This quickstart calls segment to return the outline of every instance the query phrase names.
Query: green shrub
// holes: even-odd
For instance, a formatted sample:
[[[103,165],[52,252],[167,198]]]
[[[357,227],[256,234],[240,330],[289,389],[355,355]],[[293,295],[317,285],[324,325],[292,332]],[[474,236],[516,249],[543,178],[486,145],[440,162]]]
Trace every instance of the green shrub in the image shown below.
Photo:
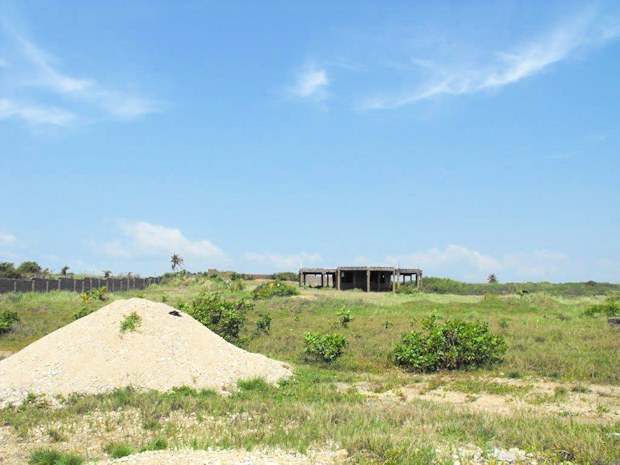
[[[84,461],[83,457],[76,455],[57,451],[49,449],[38,449],[32,452],[30,460],[30,465],[81,465]]]
[[[214,332],[228,341],[236,341],[246,321],[246,312],[253,307],[253,304],[242,299],[236,302],[223,299],[219,293],[210,293],[203,291],[188,305],[184,305],[181,309]]]
[[[113,458],[116,459],[128,456],[134,453],[134,450],[128,445],[121,443],[109,443],[103,447],[103,450]]]
[[[281,272],[279,273],[275,273],[272,278],[278,281],[296,281],[300,278],[299,277],[298,273],[292,272]]]
[[[121,332],[128,332],[126,331],[132,332],[136,331],[139,326],[141,325],[142,319],[135,311],[128,315],[121,321],[120,328]]]
[[[22,278],[21,272],[16,269],[13,263],[9,262],[0,262],[0,278],[8,278],[17,279]]]
[[[84,303],[92,301],[106,301],[108,298],[106,294],[107,290],[106,286],[102,286],[99,288],[95,288],[91,289],[85,293],[81,294],[80,295]]]
[[[422,327],[427,332],[415,331],[403,334],[401,343],[395,345],[393,351],[394,362],[399,366],[412,371],[430,372],[445,369],[452,370],[473,368],[500,362],[506,351],[506,344],[503,337],[491,334],[486,323],[478,322],[469,323],[456,319],[437,324],[437,316],[433,315],[422,322]]]
[[[590,316],[594,317],[602,314],[607,317],[620,316],[620,300],[614,296],[606,299],[605,303],[601,304],[593,305],[587,308],[584,312],[584,316]]]
[[[294,287],[283,282],[279,281],[270,282],[261,284],[254,289],[252,294],[253,294],[254,299],[268,299],[277,296],[290,296],[298,294],[298,290]]]
[[[76,320],[86,316],[94,312],[94,309],[90,308],[86,305],[82,305],[82,307],[76,312],[73,315],[74,320]]]
[[[268,314],[266,314],[260,313],[258,319],[256,323],[256,329],[257,333],[260,333],[269,334],[272,320],[272,317]]]
[[[168,442],[165,438],[159,437],[148,443],[141,451],[157,451],[164,450],[168,448]]]
[[[341,326],[346,328],[352,320],[351,311],[342,306],[340,310],[337,314]]]
[[[16,311],[5,310],[0,313],[0,335],[8,332],[12,330],[14,324],[20,321]]]
[[[304,351],[305,355],[327,363],[332,363],[342,355],[344,349],[348,344],[346,338],[341,334],[306,333],[304,336]]]

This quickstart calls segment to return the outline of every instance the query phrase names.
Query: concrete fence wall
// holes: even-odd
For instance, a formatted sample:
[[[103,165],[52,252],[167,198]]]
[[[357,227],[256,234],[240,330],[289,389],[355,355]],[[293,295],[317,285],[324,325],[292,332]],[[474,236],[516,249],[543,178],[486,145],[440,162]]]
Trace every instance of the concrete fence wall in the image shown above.
[[[0,278],[0,294],[14,292],[39,292],[66,291],[82,293],[87,291],[105,286],[108,292],[115,292],[144,289],[152,284],[159,284],[161,277],[150,277],[148,278],[91,278],[77,279],[67,278],[49,279],[45,278],[19,279]]]

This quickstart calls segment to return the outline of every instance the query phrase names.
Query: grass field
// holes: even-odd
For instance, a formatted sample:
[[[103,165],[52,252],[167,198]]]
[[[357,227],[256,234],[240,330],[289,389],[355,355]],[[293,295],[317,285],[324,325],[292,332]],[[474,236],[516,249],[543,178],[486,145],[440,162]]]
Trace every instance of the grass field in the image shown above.
[[[19,408],[0,410],[0,425],[25,454],[41,444],[90,457],[104,457],[110,443],[118,443],[137,451],[158,439],[169,447],[276,447],[303,451],[314,448],[346,448],[352,463],[451,463],[459,448],[474,446],[484,449],[517,447],[537,455],[541,461],[599,464],[620,463],[620,446],[608,433],[620,432],[620,332],[607,324],[605,317],[586,317],[581,314],[590,305],[604,300],[602,296],[563,297],[542,293],[518,295],[383,294],[304,288],[299,296],[260,300],[249,314],[240,344],[246,349],[294,364],[295,377],[276,388],[258,380],[242,384],[236,393],[226,396],[211,392],[143,393],[128,389],[101,396],[76,396],[53,410],[35,400]],[[494,367],[465,372],[425,374],[408,373],[393,366],[390,351],[403,332],[418,327],[420,320],[434,312],[441,318],[487,321],[492,331],[505,337],[509,347],[504,362]],[[72,316],[83,305],[80,296],[67,293],[0,295],[0,310],[16,310],[21,319],[14,332],[0,336],[0,354],[8,355],[73,320]],[[189,301],[203,289],[221,292],[227,298],[251,297],[252,282],[243,290],[231,291],[225,282],[188,277],[140,291],[109,295],[113,299],[139,296],[174,305]],[[303,353],[303,334],[308,331],[340,332],[350,341],[343,357],[331,365],[305,361]],[[272,315],[271,334],[258,333],[254,327],[260,313]],[[336,314],[344,308],[354,317],[347,328],[341,327]],[[80,432],[85,425],[97,433],[86,435]],[[96,309],[110,302],[96,302],[87,304]]]

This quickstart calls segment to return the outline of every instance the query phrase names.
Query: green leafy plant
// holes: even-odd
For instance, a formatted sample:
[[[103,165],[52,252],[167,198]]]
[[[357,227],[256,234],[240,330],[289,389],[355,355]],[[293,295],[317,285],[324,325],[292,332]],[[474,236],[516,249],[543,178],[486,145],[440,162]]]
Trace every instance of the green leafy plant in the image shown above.
[[[76,312],[73,315],[74,320],[76,320],[86,316],[94,312],[94,309],[91,308],[86,305],[82,305],[80,309]]]
[[[353,318],[350,311],[343,306],[337,314],[341,326],[347,328],[352,320]]]
[[[604,303],[600,304],[593,305],[589,307],[584,311],[583,315],[594,317],[599,315],[603,315],[609,317],[620,316],[620,299],[615,296],[611,297],[608,297]]]
[[[260,333],[269,334],[271,326],[272,318],[269,314],[260,313],[259,316],[258,320],[256,322],[256,329],[257,333]]]
[[[306,356],[327,363],[332,363],[337,359],[342,356],[344,348],[348,345],[346,338],[341,334],[306,333],[304,336],[304,352]]]
[[[246,322],[246,311],[253,308],[253,304],[242,299],[238,301],[230,301],[223,299],[219,293],[210,293],[203,291],[188,305],[183,305],[181,309],[214,332],[229,341],[237,341],[240,333]]]
[[[139,326],[141,325],[142,319],[135,311],[128,315],[121,321],[120,328],[121,332],[132,332],[136,331]]]
[[[267,299],[278,296],[290,296],[298,294],[298,290],[294,287],[283,282],[279,281],[274,281],[261,284],[254,289],[252,293],[254,299]]]
[[[0,313],[0,335],[6,333],[7,333],[13,329],[15,323],[18,323],[20,320],[16,311],[5,310]]]
[[[395,345],[393,349],[393,357],[396,365],[412,371],[429,372],[443,369],[452,370],[473,368],[500,362],[503,358],[507,347],[503,337],[491,334],[486,323],[478,322],[466,322],[456,319],[438,323],[434,314],[422,321],[423,331],[413,331],[403,334],[401,343]]]
[[[84,303],[92,301],[104,301],[108,300],[107,293],[107,286],[102,286],[98,288],[89,289],[90,290],[80,295]]]

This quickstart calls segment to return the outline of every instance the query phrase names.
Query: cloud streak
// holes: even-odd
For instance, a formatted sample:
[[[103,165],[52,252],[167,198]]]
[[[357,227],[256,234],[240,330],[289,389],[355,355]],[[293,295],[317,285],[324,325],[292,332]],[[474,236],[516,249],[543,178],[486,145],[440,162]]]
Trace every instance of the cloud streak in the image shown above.
[[[443,249],[435,248],[410,254],[395,256],[388,256],[386,260],[393,265],[408,266],[416,266],[422,268],[427,275],[436,276],[448,276],[462,279],[483,281],[489,273],[499,274],[503,273],[521,279],[549,279],[559,272],[569,259],[565,254],[558,252],[541,250],[528,253],[508,253],[497,257],[474,250],[461,245],[452,244]]]
[[[1,31],[6,43],[13,44],[9,50],[16,58],[10,62],[3,59],[1,65],[5,71],[4,79],[0,83],[0,119],[16,118],[35,125],[49,124],[59,126],[67,126],[80,120],[90,119],[110,118],[118,120],[131,120],[162,111],[154,101],[133,94],[113,89],[99,83],[96,79],[72,76],[61,71],[57,64],[58,60],[18,32],[6,21],[2,21]],[[51,100],[55,101],[53,105],[47,104]]]
[[[445,96],[453,96],[477,93],[487,90],[497,89],[515,83],[544,71],[553,65],[568,59],[574,55],[600,46],[620,36],[620,21],[602,21],[593,14],[587,14],[579,17],[565,23],[537,39],[523,44],[511,50],[488,54],[484,61],[463,66],[453,66],[437,63],[425,67],[431,70],[431,78],[415,87],[411,90],[396,96],[375,95],[366,99],[361,106],[366,109],[380,109],[395,108]]]
[[[317,68],[313,66],[306,66],[298,75],[295,85],[290,89],[290,93],[298,98],[309,99],[320,101],[325,99],[328,95],[326,90],[330,82],[326,70],[321,68]]]

